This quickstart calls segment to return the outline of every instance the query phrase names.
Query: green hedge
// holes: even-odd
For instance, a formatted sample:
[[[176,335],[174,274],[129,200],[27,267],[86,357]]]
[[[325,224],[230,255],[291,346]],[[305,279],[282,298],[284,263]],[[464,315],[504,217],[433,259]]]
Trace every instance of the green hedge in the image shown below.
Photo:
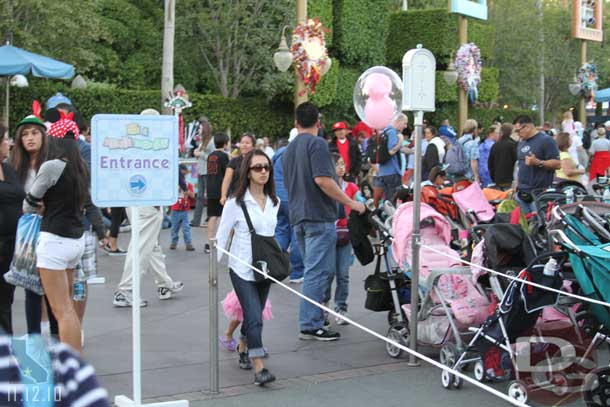
[[[332,0],[308,0],[308,5],[307,3],[308,11],[307,9],[308,18],[318,17],[324,26],[324,27],[328,28],[330,32],[326,32],[325,36],[327,48],[331,47],[333,43],[333,7]]]
[[[448,13],[446,9],[430,9],[424,10],[404,11],[392,14],[389,18],[389,25],[386,43],[386,63],[395,67],[401,66],[404,53],[408,50],[414,48],[420,43],[434,54],[438,65],[442,67],[447,65],[452,52],[458,50],[457,25],[457,15]],[[468,22],[468,40],[475,43],[481,50],[483,60],[489,60],[493,53],[495,45],[495,28],[471,19]]]
[[[32,100],[37,99],[44,105],[49,97],[57,92],[61,92],[72,100],[75,106],[89,119],[97,113],[136,114],[147,108],[160,108],[160,92],[155,90],[147,91],[133,91],[110,88],[99,88],[80,90],[71,89],[67,85],[56,82],[36,81],[37,85],[26,88],[11,88],[11,130],[25,116],[31,113]],[[261,135],[276,136],[288,134],[293,122],[292,107],[286,104],[271,104],[261,98],[248,98],[230,99],[219,96],[190,93],[190,99],[193,104],[192,108],[185,110],[185,118],[187,122],[196,119],[199,115],[204,114],[209,117],[216,130],[225,130],[230,129],[233,135],[248,131]]]
[[[338,85],[338,78],[340,67],[339,61],[333,58],[330,70],[321,78],[321,80],[316,87],[316,93],[311,97],[311,101],[316,104],[320,108],[330,105],[336,98]]]
[[[478,107],[469,106],[468,117],[474,119],[483,124],[484,128],[490,126],[494,119],[499,116],[503,117],[504,122],[512,122],[517,116],[525,114],[532,116],[534,116],[533,112],[526,110],[512,109],[508,110],[500,109],[486,109]],[[442,120],[449,119],[451,124],[457,129],[457,111],[458,113],[457,103],[444,103],[442,104],[437,104],[437,110],[434,112],[425,114],[425,118],[431,123],[438,126]]]
[[[365,68],[385,64],[385,53],[382,45],[385,41],[387,30],[387,19],[390,14],[391,7],[395,5],[395,0],[334,0],[334,50],[343,63],[361,68]]]

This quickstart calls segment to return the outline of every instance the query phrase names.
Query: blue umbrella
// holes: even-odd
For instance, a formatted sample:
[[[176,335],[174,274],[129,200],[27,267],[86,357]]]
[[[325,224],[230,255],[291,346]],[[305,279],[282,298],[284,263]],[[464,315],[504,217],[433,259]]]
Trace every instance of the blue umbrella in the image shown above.
[[[74,66],[43,56],[29,52],[11,45],[5,45],[0,47],[0,76],[9,76],[19,74],[27,75],[31,73],[34,76],[39,77],[61,79],[71,79],[74,75]]]
[[[31,74],[36,77],[60,79],[71,79],[74,75],[74,66],[61,62],[48,57],[32,53],[8,44],[0,47],[0,76],[10,76],[19,74],[24,75]],[[7,79],[6,88],[5,120],[7,127],[9,123],[9,97],[10,81]]]

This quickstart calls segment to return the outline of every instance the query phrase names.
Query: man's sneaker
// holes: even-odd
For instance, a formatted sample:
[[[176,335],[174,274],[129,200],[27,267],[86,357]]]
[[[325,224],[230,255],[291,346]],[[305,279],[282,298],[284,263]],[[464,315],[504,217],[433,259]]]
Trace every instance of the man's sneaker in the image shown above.
[[[133,304],[131,293],[120,291],[114,293],[113,305],[117,307],[131,307]],[[147,301],[142,299],[141,298],[140,307],[147,307]]]
[[[201,225],[191,221],[190,224],[191,227],[201,227]]]
[[[277,378],[272,374],[265,368],[263,368],[260,372],[255,374],[255,382],[254,382],[256,385],[263,386],[268,383],[274,382]]]
[[[335,317],[335,322],[340,325],[349,325],[349,322],[341,318],[337,317]],[[336,312],[338,313],[338,314],[345,317],[349,317],[348,312],[344,310],[340,310]]]
[[[109,246],[111,245],[105,245],[103,248],[103,249],[108,255],[113,256],[119,256],[126,255],[126,251],[123,250],[117,247],[118,248],[114,250]]]
[[[296,284],[302,283],[304,281],[304,277],[299,277],[301,278],[289,278],[289,283]]]
[[[319,328],[321,329],[306,331],[300,331],[299,338],[303,340],[309,340],[330,341],[334,341],[339,339],[341,335],[337,332],[332,331],[327,329]]]
[[[195,251],[195,249],[193,245],[191,244],[187,244],[186,247],[186,251]]]
[[[252,369],[252,365],[247,351],[245,352],[240,352],[239,355],[239,367],[242,369],[246,370],[250,370]]]
[[[172,250],[175,250],[177,248],[177,244],[175,243],[171,243],[169,247],[171,251]]]
[[[211,250],[210,246],[207,242],[204,246],[204,251],[206,254],[210,254]]]
[[[157,291],[160,300],[166,300],[171,298],[174,293],[177,293],[181,291],[184,287],[183,283],[178,281],[174,282],[171,287],[159,287]]]

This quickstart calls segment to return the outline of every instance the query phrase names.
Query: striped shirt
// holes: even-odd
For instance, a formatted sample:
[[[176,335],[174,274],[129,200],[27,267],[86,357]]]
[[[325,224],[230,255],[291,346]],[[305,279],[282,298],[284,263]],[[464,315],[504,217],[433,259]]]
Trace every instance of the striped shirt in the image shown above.
[[[73,350],[63,343],[54,343],[47,348],[53,370],[54,380],[53,399],[55,400],[54,407],[109,407],[106,390],[100,387],[96,377],[94,368],[79,358]],[[0,336],[0,406],[15,407],[26,407],[34,404],[28,399],[32,396],[27,390],[27,386],[22,384],[18,361],[11,351],[11,339],[7,336]]]

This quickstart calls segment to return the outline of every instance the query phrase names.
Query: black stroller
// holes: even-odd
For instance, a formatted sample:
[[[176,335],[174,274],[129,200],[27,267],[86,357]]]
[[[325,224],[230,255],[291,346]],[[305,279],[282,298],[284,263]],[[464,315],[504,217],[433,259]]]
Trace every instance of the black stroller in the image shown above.
[[[529,391],[554,389],[559,385],[554,381],[559,380],[553,372],[551,359],[547,353],[541,362],[548,364],[545,374],[545,382],[542,386],[539,377],[534,384],[529,377],[520,374],[517,361],[521,351],[512,346],[518,338],[531,333],[544,307],[557,305],[559,295],[518,281],[512,281],[506,290],[502,299],[495,312],[478,328],[470,328],[474,336],[464,351],[457,360],[447,359],[445,364],[460,372],[469,364],[474,363],[474,375],[477,380],[483,382],[488,378],[484,361],[491,349],[507,356],[502,359],[502,367],[510,371],[507,375],[516,378],[509,383],[507,392],[510,397],[522,403],[527,401]],[[544,265],[551,258],[555,258],[560,268],[567,259],[567,253],[558,252],[546,254],[536,257],[528,268],[521,271],[518,278],[559,290],[562,280],[558,273],[551,277],[543,274]],[[447,389],[462,387],[462,378],[443,370],[440,383]],[[541,333],[534,329],[537,342],[544,343]]]

